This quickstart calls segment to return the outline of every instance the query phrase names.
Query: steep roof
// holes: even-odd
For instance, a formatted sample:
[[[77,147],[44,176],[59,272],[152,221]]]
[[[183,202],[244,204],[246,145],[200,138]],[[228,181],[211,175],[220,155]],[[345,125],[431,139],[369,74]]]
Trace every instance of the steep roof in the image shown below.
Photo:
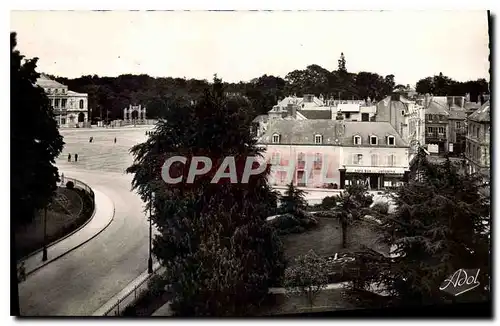
[[[426,108],[426,114],[446,115],[447,116],[449,115],[448,111],[447,98],[445,97],[432,97],[429,102],[429,103]]]
[[[331,111],[329,110],[300,110],[299,112],[308,119],[331,119]]]
[[[268,115],[266,114],[262,114],[264,115],[259,115],[251,121],[255,123],[260,122],[267,122],[268,118]]]
[[[86,93],[79,93],[74,91],[68,90],[67,93],[68,95],[81,96],[88,96],[88,94]]]
[[[56,81],[51,79],[47,76],[45,74],[41,74],[39,78],[37,79],[36,84],[37,85],[42,87],[43,88],[66,88],[68,87]]]
[[[348,146],[359,146],[354,144],[354,135],[360,135],[362,142],[361,147],[379,147],[387,144],[385,140],[387,136],[395,136],[395,147],[407,147],[408,145],[389,122],[359,122],[345,121],[345,132],[342,144]],[[379,145],[370,145],[369,140],[369,136],[377,136]]]
[[[477,110],[468,117],[470,120],[478,122],[490,122],[490,101],[487,101]]]
[[[467,114],[465,110],[460,108],[453,108],[453,109],[449,111],[449,114],[448,119],[459,120],[465,120],[467,116]]]
[[[314,145],[314,135],[319,134],[323,136],[323,144],[330,145],[334,145],[355,146],[353,137],[358,134],[362,139],[362,147],[381,147],[386,144],[385,139],[386,136],[395,136],[395,147],[407,147],[407,144],[396,131],[390,123],[386,122],[359,122],[320,119],[316,120],[278,120],[272,122],[265,133],[261,138],[261,142],[265,144],[272,143],[272,136],[278,133],[281,137],[281,145],[291,144]],[[379,145],[370,145],[368,140],[369,136],[377,136],[379,139]]]

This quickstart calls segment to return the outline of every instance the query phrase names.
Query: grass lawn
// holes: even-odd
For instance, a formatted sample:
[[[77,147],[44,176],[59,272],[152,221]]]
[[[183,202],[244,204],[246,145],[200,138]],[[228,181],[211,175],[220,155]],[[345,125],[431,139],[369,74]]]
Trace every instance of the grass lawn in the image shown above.
[[[82,218],[84,207],[88,206],[88,198],[81,197],[89,197],[79,189],[74,190],[61,187],[57,189],[55,203],[52,208],[47,210],[47,234],[49,243],[54,241],[71,232],[84,223],[90,216],[87,208],[85,211],[89,216]],[[35,214],[35,218],[32,223],[24,227],[17,229],[15,235],[16,252],[17,260],[39,249],[43,246],[44,236],[44,211],[41,210]]]
[[[319,218],[319,225],[315,228],[299,234],[289,234],[281,236],[284,245],[285,255],[287,258],[292,259],[300,255],[304,255],[312,249],[317,255],[324,256],[334,255],[337,253],[347,252],[361,249],[363,245],[381,253],[388,253],[388,248],[376,242],[378,236],[373,230],[374,225],[373,222],[363,221],[356,221],[348,230],[348,244],[346,249],[342,248],[342,230],[338,219],[334,218]]]

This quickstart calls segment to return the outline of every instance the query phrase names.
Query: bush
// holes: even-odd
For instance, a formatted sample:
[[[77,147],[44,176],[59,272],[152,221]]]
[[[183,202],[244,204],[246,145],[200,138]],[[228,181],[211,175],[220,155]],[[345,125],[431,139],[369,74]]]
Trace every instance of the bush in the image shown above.
[[[335,208],[337,204],[339,197],[337,196],[328,196],[322,199],[321,208],[325,210],[327,210]]]
[[[156,274],[155,273],[148,281],[148,290],[152,296],[158,296],[162,294],[165,290],[165,286],[166,286],[168,282],[167,281],[162,275]]]
[[[387,215],[389,210],[389,204],[385,202],[377,202],[379,203],[375,203],[372,207],[372,210],[380,214]]]
[[[70,190],[74,189],[74,182],[70,181],[69,180],[66,184],[66,188],[68,189],[72,189]]]
[[[304,295],[308,298],[310,304],[312,305],[315,298],[319,293],[323,289],[326,287],[328,280],[327,274],[324,268],[325,262],[324,258],[317,256],[312,250],[307,254],[296,258],[293,265],[287,268],[285,271],[284,285],[288,293],[300,293]]]

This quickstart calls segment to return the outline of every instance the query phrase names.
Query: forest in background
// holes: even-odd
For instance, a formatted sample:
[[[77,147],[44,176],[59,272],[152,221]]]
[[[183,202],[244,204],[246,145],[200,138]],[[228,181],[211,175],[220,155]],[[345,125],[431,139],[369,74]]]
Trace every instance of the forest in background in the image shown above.
[[[224,83],[227,92],[241,94],[249,99],[258,114],[266,114],[278,101],[290,95],[312,94],[343,99],[370,99],[378,101],[392,93],[394,89],[403,89],[410,85],[395,85],[395,75],[382,76],[376,73],[363,71],[356,73],[348,72],[346,68],[346,59],[341,53],[337,70],[330,71],[316,64],[310,65],[304,69],[291,71],[283,78],[265,74],[248,82]],[[123,109],[131,104],[140,104],[147,107],[149,118],[158,118],[165,115],[166,110],[182,107],[199,98],[211,82],[205,80],[165,77],[155,78],[144,74],[140,75],[125,74],[117,77],[105,77],[87,75],[72,79],[48,75],[66,86],[71,90],[88,94],[92,120],[122,119]],[[468,92],[472,101],[476,100],[481,93],[489,93],[487,80],[483,79],[472,81],[458,82],[440,73],[434,76],[423,78],[416,83],[416,91],[421,94],[429,93],[438,96],[452,95],[463,96]]]

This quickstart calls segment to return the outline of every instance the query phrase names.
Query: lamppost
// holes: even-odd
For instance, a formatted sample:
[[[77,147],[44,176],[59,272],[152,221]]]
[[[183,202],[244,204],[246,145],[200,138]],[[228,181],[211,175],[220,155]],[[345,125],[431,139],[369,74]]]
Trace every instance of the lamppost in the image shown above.
[[[154,192],[151,192],[150,200],[149,215],[149,249],[148,268],[148,272],[150,275],[153,271],[152,252],[152,212],[151,214],[152,209],[153,201],[155,194]]]
[[[44,236],[43,253],[42,260],[43,262],[47,261],[48,257],[47,259],[47,204],[44,208]]]

